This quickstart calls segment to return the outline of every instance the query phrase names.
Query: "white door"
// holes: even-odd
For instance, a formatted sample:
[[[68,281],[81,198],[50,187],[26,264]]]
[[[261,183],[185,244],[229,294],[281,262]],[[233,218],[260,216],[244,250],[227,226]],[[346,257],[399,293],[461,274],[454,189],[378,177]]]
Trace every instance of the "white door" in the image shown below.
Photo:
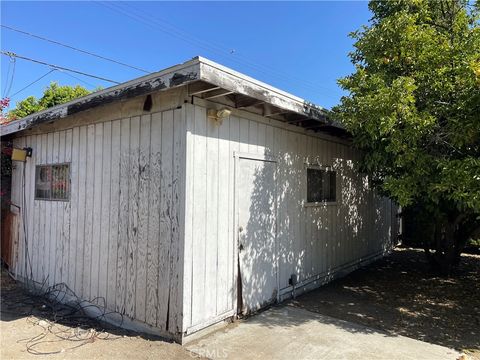
[[[238,259],[239,263],[238,290],[238,310],[242,313],[250,313],[276,301],[278,289],[277,283],[276,240],[276,183],[275,178],[276,162],[267,160],[239,157],[237,164],[237,182],[236,191],[237,195],[238,233]]]

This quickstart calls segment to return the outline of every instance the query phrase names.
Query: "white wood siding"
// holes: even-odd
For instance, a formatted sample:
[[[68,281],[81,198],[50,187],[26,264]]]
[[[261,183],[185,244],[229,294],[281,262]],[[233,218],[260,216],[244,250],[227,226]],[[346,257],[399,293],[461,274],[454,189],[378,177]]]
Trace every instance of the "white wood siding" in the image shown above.
[[[183,197],[185,153],[185,115],[181,108],[161,112],[80,126],[64,130],[15,138],[15,145],[19,147],[31,146],[33,150],[33,157],[27,160],[25,170],[25,187],[23,183],[23,163],[14,162],[12,201],[23,210],[27,234],[26,241],[30,263],[27,258],[22,227],[18,238],[16,273],[26,279],[32,275],[35,281],[46,286],[64,282],[80,297],[87,300],[99,297],[98,304],[103,305],[103,298],[109,310],[114,310],[164,331],[177,334],[181,331],[182,315],[180,292],[183,266],[183,247],[180,240],[183,233]],[[34,200],[35,165],[63,162],[71,163],[71,196],[69,202]],[[25,209],[22,196],[25,189]]]
[[[184,297],[184,330],[197,329],[216,319],[228,316],[236,306],[236,274],[237,260],[235,256],[234,201],[235,176],[234,171],[234,152],[272,156],[278,158],[277,175],[277,239],[280,292],[290,291],[288,281],[292,273],[297,275],[300,284],[321,280],[326,281],[337,272],[363,260],[388,251],[390,247],[391,208],[388,200],[377,196],[367,188],[367,180],[353,171],[355,152],[346,144],[324,140],[319,137],[288,129],[280,123],[253,115],[233,115],[218,126],[206,117],[206,106],[186,104],[187,128],[186,203]],[[337,171],[337,203],[319,206],[306,206],[306,164],[329,166]]]
[[[318,285],[359,263],[390,250],[391,203],[368,189],[366,179],[353,171],[354,151],[346,144],[305,133],[301,129],[241,111],[235,112],[219,126],[207,118],[205,106],[184,104],[182,108],[99,122],[83,118],[78,126],[15,138],[16,147],[33,147],[33,157],[27,160],[23,182],[23,164],[17,162],[13,171],[12,201],[22,209],[26,227],[26,248],[21,220],[17,228],[18,235],[16,273],[50,285],[63,281],[83,299],[104,298],[108,309],[115,310],[166,332],[177,334],[198,329],[233,314],[236,309],[236,292],[237,262],[235,216],[235,151],[277,158],[276,189],[277,199],[276,241],[280,295],[290,294],[289,277],[296,273],[301,287],[314,283]],[[69,202],[34,200],[35,165],[56,162],[71,162],[71,197]],[[306,168],[308,164],[329,166],[337,171],[337,203],[319,206],[306,206]],[[178,102],[178,93],[168,101]],[[25,187],[25,208],[22,195]]]

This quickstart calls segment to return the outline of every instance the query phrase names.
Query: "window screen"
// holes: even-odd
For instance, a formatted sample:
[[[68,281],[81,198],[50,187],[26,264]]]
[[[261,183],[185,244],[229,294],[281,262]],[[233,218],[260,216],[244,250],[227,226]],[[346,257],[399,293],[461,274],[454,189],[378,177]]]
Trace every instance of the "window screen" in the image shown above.
[[[59,200],[68,201],[70,197],[70,171],[69,164],[59,164],[57,165],[42,165],[36,166],[35,195],[36,199],[45,200]]]
[[[322,169],[308,168],[307,171],[307,201],[312,203],[317,202],[332,202],[336,201],[336,172]]]

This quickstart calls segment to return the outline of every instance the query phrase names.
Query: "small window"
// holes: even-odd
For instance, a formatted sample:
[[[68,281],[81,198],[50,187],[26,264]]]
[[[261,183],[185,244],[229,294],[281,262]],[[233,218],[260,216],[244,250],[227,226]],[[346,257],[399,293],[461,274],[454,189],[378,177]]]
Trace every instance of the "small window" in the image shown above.
[[[57,164],[55,165],[42,165],[36,166],[35,196],[36,199],[43,200],[53,200],[68,201],[70,197],[70,171],[69,164]]]
[[[326,202],[336,202],[336,173],[337,172],[323,169],[311,168],[307,168],[307,203]]]

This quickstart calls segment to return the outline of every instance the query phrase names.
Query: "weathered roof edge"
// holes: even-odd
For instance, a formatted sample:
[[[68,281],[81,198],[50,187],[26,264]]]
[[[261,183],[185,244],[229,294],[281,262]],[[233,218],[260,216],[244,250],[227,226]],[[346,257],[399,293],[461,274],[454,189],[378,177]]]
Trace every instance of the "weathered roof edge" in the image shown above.
[[[187,84],[198,80],[205,81],[226,89],[261,100],[277,107],[304,115],[336,127],[343,127],[327,118],[328,110],[308,102],[300,98],[243,74],[202,57],[196,57],[186,62],[170,67],[155,73],[140,77],[118,85],[96,92],[30,115],[1,126],[0,132],[2,136],[18,132],[43,123],[52,121],[101,105],[146,94],[159,90],[163,90]]]
[[[1,126],[1,136],[17,132],[40,124],[58,119],[102,104],[106,104],[118,100],[126,99],[141,95],[158,90],[162,90],[181,85],[190,81],[199,80],[199,62],[196,58],[184,63],[167,68],[161,71],[138,78],[73,100],[66,103],[55,106]]]
[[[341,125],[328,118],[329,111],[322,107],[286,92],[234,70],[204,58],[198,57],[200,61],[201,71],[201,80],[214,84],[222,88],[243,94],[258,99],[282,109],[289,110],[333,126],[343,129]]]

